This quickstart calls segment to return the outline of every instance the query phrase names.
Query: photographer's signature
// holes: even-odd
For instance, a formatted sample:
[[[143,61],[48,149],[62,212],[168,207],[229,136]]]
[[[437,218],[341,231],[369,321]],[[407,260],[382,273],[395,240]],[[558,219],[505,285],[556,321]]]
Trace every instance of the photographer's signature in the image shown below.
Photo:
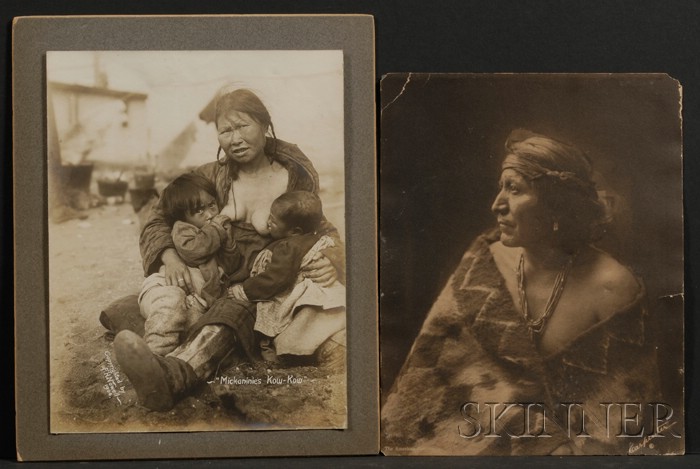
[[[643,448],[647,448],[654,449],[654,444],[650,442],[654,438],[659,436],[659,434],[668,429],[672,428],[677,422],[673,421],[674,422],[665,422],[658,427],[657,431],[653,434],[648,435],[643,438],[640,443],[630,445],[628,454],[635,454]]]
[[[104,351],[105,360],[100,368],[107,383],[103,387],[107,392],[108,396],[117,400],[120,406],[122,402],[118,396],[125,394],[125,385],[121,384],[124,380],[112,361],[110,352]]]

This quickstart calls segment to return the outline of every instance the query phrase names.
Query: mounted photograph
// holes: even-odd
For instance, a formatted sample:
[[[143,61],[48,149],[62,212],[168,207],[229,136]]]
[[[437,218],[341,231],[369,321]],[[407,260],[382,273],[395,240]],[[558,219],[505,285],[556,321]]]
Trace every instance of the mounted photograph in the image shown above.
[[[16,221],[17,259],[33,251],[42,260],[18,262],[17,341],[18,459],[120,459],[375,453],[378,448],[376,268],[376,227],[374,129],[373,112],[371,16],[245,17],[25,18],[15,23],[15,118],[18,210],[39,216]],[[165,49],[162,40],[184,26],[193,43]],[[357,41],[310,34],[333,29],[359,32]],[[100,30],[117,31],[108,50],[100,45]],[[44,37],[37,55],[22,37]],[[226,39],[212,32],[232,27],[237,32]],[[45,74],[35,77],[28,63],[39,63]],[[94,442],[107,437],[110,449]],[[82,34],[92,39],[74,43]]]

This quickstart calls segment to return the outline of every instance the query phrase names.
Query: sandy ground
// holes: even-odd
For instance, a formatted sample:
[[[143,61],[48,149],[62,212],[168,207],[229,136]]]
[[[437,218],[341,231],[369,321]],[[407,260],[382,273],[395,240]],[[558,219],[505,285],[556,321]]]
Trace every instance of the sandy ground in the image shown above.
[[[331,375],[314,366],[278,367],[242,363],[221,372],[209,383],[201,386],[194,395],[181,400],[170,412],[154,412],[138,405],[133,387],[122,373],[114,356],[111,337],[98,321],[100,311],[113,301],[124,296],[137,293],[143,278],[138,247],[139,221],[130,204],[127,202],[90,208],[87,219],[49,225],[51,431],[56,432],[92,432],[263,429],[278,428],[343,428],[346,421],[346,382],[344,374]]]

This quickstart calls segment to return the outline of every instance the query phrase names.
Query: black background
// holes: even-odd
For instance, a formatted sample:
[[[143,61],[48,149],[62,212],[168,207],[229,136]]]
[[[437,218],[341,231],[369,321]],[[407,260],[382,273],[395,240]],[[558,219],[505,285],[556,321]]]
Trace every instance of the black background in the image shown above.
[[[697,215],[699,190],[694,182],[700,175],[700,0],[535,0],[531,1],[505,0],[284,0],[244,1],[126,0],[107,2],[91,0],[3,0],[0,6],[2,86],[0,93],[1,123],[0,141],[3,151],[3,167],[0,173],[2,264],[6,274],[0,288],[1,312],[6,319],[0,328],[0,362],[3,376],[2,421],[3,431],[2,462],[14,460],[13,331],[13,288],[10,279],[13,268],[12,217],[36,216],[12,212],[11,109],[11,23],[13,17],[26,15],[133,14],[228,14],[361,13],[375,15],[376,39],[376,84],[379,92],[379,77],[388,72],[666,72],[683,83],[685,227],[686,265],[685,273],[686,295],[686,452],[700,454],[699,373],[695,371],[700,333],[695,315],[698,288],[692,281],[700,276],[697,240],[700,233],[700,219]],[[423,459],[355,458],[348,463],[369,466],[384,464],[422,465]],[[600,464],[614,466],[632,464],[653,467],[660,462],[649,458],[606,458]],[[468,460],[483,467],[503,466],[515,462],[511,459]],[[662,458],[661,463],[690,467],[697,458]],[[524,466],[554,465],[558,460],[535,458],[516,462]],[[440,465],[461,465],[465,461],[440,458]],[[575,465],[590,465],[590,457],[566,462]],[[284,463],[289,466],[307,466],[307,460],[293,460]],[[161,467],[186,466],[177,462],[160,462]],[[227,467],[232,463],[209,461],[208,465]],[[267,460],[267,465],[280,464],[279,460]],[[323,458],[309,461],[324,464]],[[341,459],[333,464],[349,464]]]

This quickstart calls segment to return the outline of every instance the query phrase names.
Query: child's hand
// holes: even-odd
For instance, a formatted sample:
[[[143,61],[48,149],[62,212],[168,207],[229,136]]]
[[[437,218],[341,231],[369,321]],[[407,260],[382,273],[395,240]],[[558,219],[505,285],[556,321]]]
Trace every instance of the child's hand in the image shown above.
[[[185,297],[185,303],[188,310],[192,312],[197,312],[203,314],[207,310],[208,306],[206,301],[197,294],[190,294]]]
[[[237,284],[228,288],[228,297],[232,299],[249,302],[250,301],[247,297],[243,288],[242,284]]]

